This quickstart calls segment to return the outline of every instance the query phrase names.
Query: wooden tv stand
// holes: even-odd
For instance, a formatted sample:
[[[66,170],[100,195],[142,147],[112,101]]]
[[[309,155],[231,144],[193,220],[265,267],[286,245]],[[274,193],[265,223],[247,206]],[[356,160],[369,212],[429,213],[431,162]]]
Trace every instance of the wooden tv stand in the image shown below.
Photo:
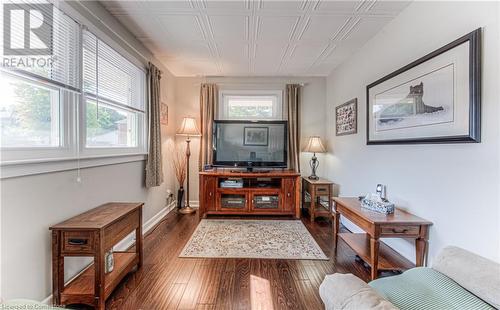
[[[266,172],[261,172],[231,171],[231,169],[216,169],[212,170],[200,172],[200,203],[199,214],[201,218],[211,214],[224,215],[290,215],[300,218],[300,174],[290,170],[273,170]],[[244,182],[240,188],[229,187],[224,187],[224,180],[240,180]]]

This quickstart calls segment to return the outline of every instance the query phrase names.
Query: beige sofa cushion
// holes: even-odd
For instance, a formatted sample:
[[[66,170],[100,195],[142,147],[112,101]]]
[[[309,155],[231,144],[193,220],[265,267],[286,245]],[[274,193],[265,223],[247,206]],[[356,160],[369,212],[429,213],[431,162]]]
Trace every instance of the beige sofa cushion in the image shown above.
[[[432,268],[444,274],[475,295],[496,308],[500,308],[500,264],[494,262],[465,250],[457,247],[450,246],[443,249],[433,263]]]
[[[336,273],[331,275],[327,275],[320,286],[320,295],[325,305],[325,309],[329,310],[350,309],[364,309],[387,310],[399,309],[383,298],[372,288],[363,281],[352,274],[344,274]]]

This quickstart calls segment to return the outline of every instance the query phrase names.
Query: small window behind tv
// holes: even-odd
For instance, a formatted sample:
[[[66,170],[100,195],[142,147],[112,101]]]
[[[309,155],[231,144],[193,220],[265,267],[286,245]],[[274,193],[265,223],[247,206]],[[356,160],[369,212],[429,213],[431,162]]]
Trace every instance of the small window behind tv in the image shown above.
[[[221,90],[219,95],[218,118],[220,120],[282,120],[282,91],[278,90],[256,91]]]
[[[237,121],[215,121],[214,136],[214,164],[225,165],[232,165],[245,166],[250,162],[256,166],[286,166],[286,121],[257,121],[253,122]]]

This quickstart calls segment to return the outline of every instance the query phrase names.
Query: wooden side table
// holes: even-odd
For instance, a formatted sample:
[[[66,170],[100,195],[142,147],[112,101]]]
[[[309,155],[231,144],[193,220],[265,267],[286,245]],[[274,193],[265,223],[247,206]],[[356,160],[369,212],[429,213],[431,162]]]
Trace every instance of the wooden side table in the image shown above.
[[[320,216],[324,216],[330,218],[332,210],[333,182],[321,178],[317,180],[312,180],[306,177],[302,177],[302,206],[308,209],[311,221],[314,221],[316,217]]]
[[[108,203],[50,227],[52,233],[53,305],[84,304],[93,306],[97,309],[105,309],[105,301],[124,276],[136,266],[141,267],[143,260],[142,211],[143,203]],[[94,264],[85,270],[81,274],[65,286],[64,281],[64,256],[89,256],[94,258]],[[114,245],[123,239],[135,230],[136,235],[135,252],[114,252],[114,269],[105,275],[104,269],[105,265],[104,256]]]
[[[424,266],[428,248],[428,241],[429,227],[433,223],[397,208],[394,213],[388,215],[372,211],[361,207],[360,201],[356,198],[334,197],[335,209],[333,214],[334,230],[334,238],[335,254],[337,250],[338,237],[340,238],[364,261],[371,266],[371,278],[372,280],[377,278],[379,270],[401,270],[413,267],[394,250],[379,240],[381,238],[406,238],[415,240],[416,254],[416,266]],[[367,233],[339,233],[340,216],[344,216],[356,225]]]

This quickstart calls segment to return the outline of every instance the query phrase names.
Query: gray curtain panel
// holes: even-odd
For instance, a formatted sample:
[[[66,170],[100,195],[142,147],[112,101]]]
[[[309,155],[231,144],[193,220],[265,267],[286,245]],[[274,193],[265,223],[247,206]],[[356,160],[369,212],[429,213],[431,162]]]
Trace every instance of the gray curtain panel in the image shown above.
[[[285,100],[286,107],[286,117],[288,121],[288,168],[300,173],[300,163],[299,159],[300,149],[300,108],[301,86],[298,84],[286,84],[286,102]]]
[[[213,122],[214,121],[218,98],[218,88],[216,84],[202,84],[200,90],[200,105],[201,127],[201,144],[199,162],[199,170],[201,171],[206,164],[213,164],[212,140]]]
[[[161,88],[160,86],[161,72],[158,68],[151,63],[149,63],[148,81],[149,91],[149,130],[149,151],[146,166],[146,188],[158,186],[163,182],[164,178],[163,174],[162,155],[161,149],[162,145],[161,136],[160,111],[161,98],[160,94]]]

